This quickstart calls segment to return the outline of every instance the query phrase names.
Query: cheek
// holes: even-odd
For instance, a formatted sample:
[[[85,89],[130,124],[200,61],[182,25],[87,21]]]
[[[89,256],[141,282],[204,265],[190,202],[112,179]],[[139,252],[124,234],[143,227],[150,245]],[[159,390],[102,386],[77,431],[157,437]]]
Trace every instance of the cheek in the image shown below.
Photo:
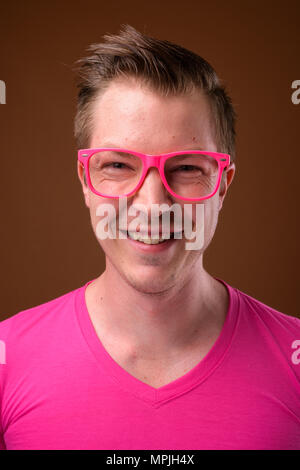
[[[219,198],[216,194],[214,197],[208,200],[203,203],[199,204],[193,206],[193,222],[194,230],[200,230],[204,225],[204,230],[207,238],[211,231],[214,231],[217,223],[219,210],[218,209],[219,202]]]
[[[90,213],[90,217],[93,228],[96,235],[97,230],[103,230],[107,231],[109,228],[114,229],[118,220],[118,203],[113,199],[103,198],[99,196],[90,195],[90,207],[89,205]]]
[[[214,197],[210,202],[205,208],[205,239],[208,243],[209,242],[213,236],[217,226],[219,210],[219,198],[215,196]]]

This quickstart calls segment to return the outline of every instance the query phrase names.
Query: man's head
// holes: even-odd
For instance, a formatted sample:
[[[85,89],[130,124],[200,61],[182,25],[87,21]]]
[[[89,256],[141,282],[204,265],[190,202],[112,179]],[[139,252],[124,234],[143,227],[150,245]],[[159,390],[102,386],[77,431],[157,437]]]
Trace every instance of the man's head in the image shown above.
[[[234,157],[234,127],[235,115],[230,101],[210,65],[200,57],[176,45],[146,37],[128,26],[120,36],[107,36],[105,43],[92,46],[93,55],[81,60],[78,107],[75,124],[75,133],[80,148],[116,147],[153,155],[184,150],[202,150],[227,153]],[[185,251],[185,240],[175,240],[166,248],[157,251],[146,248],[143,243],[117,239],[102,240],[101,245],[107,257],[107,266],[119,274],[128,283],[141,292],[158,293],[184,284],[193,273],[193,269],[202,261],[202,255],[212,238],[217,224],[218,214],[234,174],[234,163],[223,175],[222,183],[216,195],[202,202],[205,210],[204,245],[200,251]],[[184,201],[178,200],[168,192],[161,181],[157,169],[151,168],[139,190],[128,199],[129,207],[141,204],[150,212],[152,204],[179,204],[183,207]],[[96,213],[99,204],[109,203],[114,205],[118,214],[118,200],[102,198],[93,193],[85,183],[83,168],[78,163],[78,174],[83,188],[86,204],[89,208],[94,233],[99,219]],[[193,223],[195,220],[196,202],[193,206]]]

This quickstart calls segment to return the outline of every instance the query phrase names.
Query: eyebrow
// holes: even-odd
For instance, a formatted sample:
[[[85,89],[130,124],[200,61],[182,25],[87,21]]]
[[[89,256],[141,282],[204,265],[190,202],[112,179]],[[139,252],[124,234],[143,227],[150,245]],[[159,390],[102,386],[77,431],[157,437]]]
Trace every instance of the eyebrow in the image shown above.
[[[111,142],[104,142],[103,144],[98,147],[99,148],[113,148],[119,149],[123,148]],[[195,150],[202,151],[206,151],[206,149],[198,146],[194,146],[194,145],[192,146],[187,148],[179,149],[175,150],[178,151],[189,151]],[[129,150],[135,151],[137,150],[133,149],[125,148],[125,150],[131,151]],[[164,154],[167,153],[173,153],[171,152],[164,152]],[[156,155],[160,155],[159,152],[158,154],[154,154]],[[140,152],[138,153],[142,153],[144,152]]]

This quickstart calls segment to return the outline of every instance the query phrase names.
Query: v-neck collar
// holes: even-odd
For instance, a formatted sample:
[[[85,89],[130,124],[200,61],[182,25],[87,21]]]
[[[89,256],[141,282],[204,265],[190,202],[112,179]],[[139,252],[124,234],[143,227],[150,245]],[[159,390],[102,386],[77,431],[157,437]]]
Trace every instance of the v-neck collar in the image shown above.
[[[98,364],[102,370],[121,387],[129,393],[155,407],[159,406],[165,402],[185,393],[199,385],[210,376],[221,363],[231,344],[238,320],[239,314],[239,298],[235,289],[220,279],[214,278],[223,283],[227,289],[229,296],[229,302],[227,314],[221,331],[213,346],[200,362],[184,375],[161,387],[155,388],[147,384],[136,378],[124,369],[111,357],[102,344],[95,330],[88,311],[85,298],[85,292],[87,287],[94,279],[88,282],[83,286],[77,290],[75,300],[75,308],[78,322],[84,338],[89,348],[92,352]]]

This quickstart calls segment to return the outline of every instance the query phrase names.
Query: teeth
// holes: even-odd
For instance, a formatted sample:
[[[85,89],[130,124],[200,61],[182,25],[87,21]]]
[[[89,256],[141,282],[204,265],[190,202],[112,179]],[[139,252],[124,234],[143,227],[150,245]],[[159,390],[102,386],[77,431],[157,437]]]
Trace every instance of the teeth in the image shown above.
[[[163,242],[166,240],[172,239],[176,238],[175,235],[180,235],[179,237],[181,240],[182,236],[182,232],[175,232],[170,236],[166,238],[152,239],[148,237],[146,237],[136,232],[127,232],[129,238],[142,242],[146,244],[158,244]]]
[[[173,234],[173,238],[176,238],[176,235],[179,235],[180,240],[182,237],[182,231],[179,232],[174,232]]]
[[[138,241],[140,241],[146,244],[158,244],[164,241],[165,239],[154,240],[148,239],[138,239]]]
[[[135,232],[131,233],[128,232],[129,237],[137,241],[144,242],[142,243],[149,244],[158,244],[163,242],[167,239],[162,238],[158,239],[154,239],[148,238],[143,237],[136,233]]]

